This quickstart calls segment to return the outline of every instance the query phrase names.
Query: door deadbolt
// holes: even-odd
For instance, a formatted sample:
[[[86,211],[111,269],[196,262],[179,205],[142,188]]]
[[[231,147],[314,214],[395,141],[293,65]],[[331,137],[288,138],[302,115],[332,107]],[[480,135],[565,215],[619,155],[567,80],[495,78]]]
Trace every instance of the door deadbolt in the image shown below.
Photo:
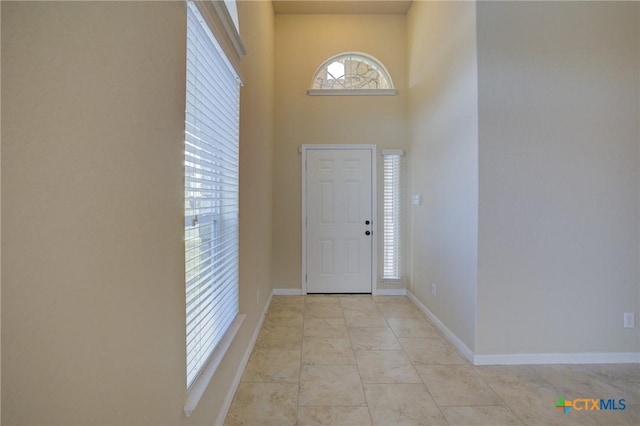
[[[365,225],[369,225],[370,223],[369,219],[368,221],[367,219],[365,222]]]

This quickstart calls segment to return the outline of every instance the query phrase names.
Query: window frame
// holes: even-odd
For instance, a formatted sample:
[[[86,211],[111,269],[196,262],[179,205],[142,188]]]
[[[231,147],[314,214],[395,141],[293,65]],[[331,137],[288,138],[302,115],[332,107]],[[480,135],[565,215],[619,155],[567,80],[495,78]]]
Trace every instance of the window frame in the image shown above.
[[[239,71],[239,59],[244,53],[244,48],[224,2],[195,2],[190,0],[186,2],[187,32],[185,135],[185,252],[186,352],[186,394],[184,411],[187,418],[193,412],[246,317],[239,312],[239,187],[239,110],[241,78]],[[198,276],[196,281],[207,280],[206,290],[196,289],[201,300],[210,301],[209,305],[199,302],[193,307],[189,293],[189,268],[194,266],[189,261],[197,251],[198,263],[207,258],[210,278]],[[203,325],[208,328],[199,335],[206,347],[202,357],[194,364],[189,332],[194,315],[198,311],[196,322],[200,324],[203,317],[207,319]],[[196,202],[191,196],[198,192],[212,194],[207,197],[208,217],[193,208]],[[193,244],[188,244],[188,231],[190,226],[198,232],[202,245],[206,239],[210,247],[193,251]],[[219,129],[218,113],[228,113],[235,118],[232,123],[225,119],[224,124],[230,131]],[[226,95],[213,99],[205,95],[204,90],[222,90]],[[201,222],[205,228],[208,222],[213,228],[204,238],[199,229]],[[216,308],[225,319],[221,320],[222,327],[215,326],[221,316],[211,313]],[[188,49],[205,49],[200,56],[193,56]],[[216,88],[207,81],[207,77],[221,76],[215,79]],[[229,200],[222,192],[233,192]],[[210,339],[210,330],[214,330],[216,338]],[[197,371],[189,370],[190,365],[197,365]],[[199,58],[208,63],[206,67],[200,63]],[[220,270],[229,275],[220,278]],[[224,283],[224,290],[219,290],[219,283]],[[220,256],[227,256],[223,263]],[[198,167],[207,172],[200,173]],[[230,185],[236,189],[229,191]],[[211,107],[218,108],[215,113]]]

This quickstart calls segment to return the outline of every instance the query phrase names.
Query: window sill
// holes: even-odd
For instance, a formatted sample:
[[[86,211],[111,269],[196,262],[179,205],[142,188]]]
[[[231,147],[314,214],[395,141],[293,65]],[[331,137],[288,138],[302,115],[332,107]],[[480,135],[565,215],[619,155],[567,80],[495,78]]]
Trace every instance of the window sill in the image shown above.
[[[309,89],[306,93],[310,96],[393,96],[397,95],[397,90],[393,89]]]
[[[185,415],[189,417],[196,407],[207,387],[213,377],[216,370],[220,364],[246,317],[246,314],[239,314],[230,326],[228,330],[218,346],[213,352],[209,360],[199,376],[188,390],[185,402],[184,411]]]

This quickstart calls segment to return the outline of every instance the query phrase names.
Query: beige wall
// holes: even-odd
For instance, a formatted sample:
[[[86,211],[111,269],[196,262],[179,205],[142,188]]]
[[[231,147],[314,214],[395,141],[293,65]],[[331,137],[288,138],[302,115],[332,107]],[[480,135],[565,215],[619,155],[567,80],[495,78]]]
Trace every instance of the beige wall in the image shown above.
[[[409,290],[470,348],[474,348],[474,338],[477,267],[478,128],[475,5],[469,2],[415,2],[408,13],[408,106],[410,153],[410,194],[422,194],[424,204],[411,207],[410,253],[413,273]],[[437,284],[437,295],[432,297],[431,284]]]
[[[478,313],[476,353],[639,352],[639,329],[623,329],[623,312],[639,312],[638,232],[639,222],[639,89],[640,50],[637,2],[550,2],[479,2],[478,7],[479,133],[480,155]]]
[[[379,148],[404,148],[406,144],[405,114],[406,110],[405,53],[406,39],[404,15],[277,15],[275,21],[275,109],[273,232],[273,284],[275,288],[301,289],[301,175],[298,148],[301,144],[376,144]],[[315,97],[307,95],[315,71],[327,58],[346,51],[360,51],[376,57],[386,66],[399,92],[398,96],[388,97],[352,96],[330,97]],[[378,216],[382,217],[378,207]]]
[[[237,3],[242,38],[247,52],[241,63],[242,70],[245,81],[241,91],[240,146],[240,249],[241,312],[255,311],[255,307],[263,307],[272,289],[271,282],[272,208],[273,140],[274,106],[273,90],[274,68],[274,19],[271,2],[261,1],[241,1]],[[258,299],[256,291],[260,291]]]
[[[2,266],[2,409],[2,424],[212,424],[217,416],[270,290],[270,215],[270,199],[272,123],[272,12],[270,3],[250,8],[241,4],[240,15],[247,51],[242,101],[252,105],[242,108],[241,151],[241,309],[248,317],[194,415],[188,421],[182,412],[185,394],[185,327],[183,237],[183,158],[186,20],[183,2],[2,3]],[[261,299],[256,301],[256,290],[261,289]]]

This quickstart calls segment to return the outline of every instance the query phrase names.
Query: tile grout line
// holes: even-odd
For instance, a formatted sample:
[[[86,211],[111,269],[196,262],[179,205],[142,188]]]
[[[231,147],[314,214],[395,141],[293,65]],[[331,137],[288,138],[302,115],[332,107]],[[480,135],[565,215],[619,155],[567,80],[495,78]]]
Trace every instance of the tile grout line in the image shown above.
[[[419,373],[414,363],[409,356],[396,333],[393,328],[389,327],[399,343],[402,351],[408,359],[410,364],[417,375],[420,379],[422,385],[428,394],[431,398],[433,403],[437,408],[444,422],[449,426],[449,422],[447,421],[445,416],[430,390],[422,376]],[[388,319],[386,315],[383,314],[385,321]]]
[[[328,404],[324,401],[311,401],[315,405],[301,406],[301,380],[304,368],[315,364],[306,364],[302,354],[305,341],[304,328],[306,324],[312,325],[307,320],[315,317],[307,316],[307,305],[308,297],[299,299],[302,304],[285,304],[285,306],[302,306],[302,316],[300,341],[292,349],[297,348],[299,355],[299,372],[296,383],[296,376],[288,376],[288,380],[284,381],[278,380],[278,375],[267,375],[265,380],[257,379],[241,383],[250,384],[260,384],[264,383],[297,385],[297,392],[291,395],[290,401],[295,403],[295,411],[290,411],[286,421],[290,424],[299,425],[301,421],[301,410],[310,407],[316,407],[307,413],[310,419],[321,420],[326,418],[316,416],[337,415],[350,415],[357,408],[362,421],[365,411],[368,415],[368,421],[373,422],[374,418],[372,409],[376,407],[375,400],[370,401],[365,390],[366,385],[410,385],[402,375],[399,382],[394,382],[393,378],[380,380],[369,383],[363,383],[363,378],[356,354],[374,352],[395,352],[402,353],[409,363],[404,365],[410,365],[417,374],[420,381],[412,385],[421,385],[425,391],[424,397],[416,399],[416,405],[419,401],[430,402],[439,410],[432,409],[434,417],[438,415],[442,422],[447,424],[458,416],[489,416],[497,418],[511,419],[511,421],[524,425],[535,423],[534,417],[527,405],[522,405],[518,399],[511,399],[511,394],[515,392],[514,396],[526,396],[531,394],[525,389],[520,391],[518,387],[514,389],[512,385],[531,382],[547,388],[545,392],[561,394],[557,391],[563,389],[563,384],[556,379],[550,380],[554,377],[547,374],[554,374],[554,370],[538,370],[526,365],[524,371],[517,370],[513,373],[508,370],[497,369],[494,374],[491,369],[486,371],[474,366],[463,357],[464,363],[442,363],[448,358],[440,358],[438,351],[432,356],[429,348],[435,348],[436,340],[431,341],[425,339],[424,346],[417,343],[413,346],[406,346],[405,343],[422,339],[423,329],[419,324],[409,324],[405,327],[400,327],[398,321],[395,331],[390,325],[389,321],[396,318],[401,319],[410,319],[415,317],[406,317],[409,313],[402,307],[381,309],[384,303],[392,301],[385,299],[383,303],[374,301],[374,305],[385,320],[386,327],[347,327],[345,315],[350,306],[357,311],[360,304],[350,305],[347,300],[337,299],[343,318],[346,331],[346,336],[350,345],[349,351],[353,354],[354,362],[359,379],[360,388],[364,395],[363,405],[342,405]],[[456,374],[456,368],[448,369],[446,367],[458,367],[461,371],[469,369],[478,383],[487,387],[496,399],[491,398],[488,403],[472,398],[468,403],[449,398],[442,399],[442,405],[434,399],[434,394],[427,384],[426,378],[430,378],[429,367],[433,367],[434,372],[442,369],[442,374],[447,374],[443,377],[446,385],[450,381],[448,370],[452,374]],[[398,349],[375,349],[375,342],[364,350],[354,350],[354,338],[360,339],[360,334],[356,333],[352,336],[350,332],[358,329],[369,330],[373,329],[390,330],[387,336],[392,336],[400,344]],[[621,374],[630,374],[625,370],[607,374],[600,372],[594,372],[595,376],[588,375],[585,380],[596,385],[602,382],[607,383]],[[319,356],[317,362],[332,362],[328,364],[316,364],[319,365],[336,366],[344,364],[335,364],[343,358],[338,358],[334,361],[331,350],[327,353],[329,357]],[[292,313],[284,316],[275,326],[279,328],[287,327],[296,328],[301,326],[294,327],[289,316],[298,316]],[[440,332],[435,336],[426,336],[434,339],[439,338],[444,339],[446,343],[450,343]],[[431,382],[436,394],[440,395],[439,383]],[[332,310],[321,310],[317,312],[315,308],[309,313],[319,312],[322,316]],[[431,325],[431,321],[422,314],[415,319],[421,318]],[[335,406],[344,408],[348,407],[351,409],[331,411]],[[635,411],[629,413],[628,419],[635,419]],[[417,372],[419,368],[425,368],[425,376]],[[249,360],[253,359],[258,348],[254,348]],[[409,354],[409,350],[416,355],[415,362]],[[281,336],[288,340],[286,336],[291,333],[287,331]],[[567,384],[567,389],[573,389],[573,384]],[[600,422],[600,419],[585,418],[585,422],[587,419]],[[628,384],[633,384],[635,379],[630,379]],[[261,331],[267,328],[266,321]],[[445,412],[449,414],[450,420],[445,416]],[[408,336],[406,337],[398,337],[399,334]],[[402,303],[411,304],[411,300]],[[364,371],[368,368],[363,363]],[[313,345],[307,349],[314,350]],[[471,403],[477,401],[482,403],[476,404]],[[633,370],[632,378],[636,377]],[[511,404],[504,398],[509,398]],[[371,333],[371,337],[378,333]],[[367,336],[368,332],[361,335]],[[313,362],[314,358],[308,360]],[[619,388],[625,390],[624,386]],[[372,320],[377,321],[373,316]],[[459,351],[454,351],[459,355]],[[366,411],[361,409],[366,407]],[[289,407],[293,408],[292,403]],[[299,312],[296,307],[295,311]],[[452,376],[454,380],[458,380]],[[336,380],[340,380],[339,376]],[[373,407],[370,403],[374,403]]]
[[[500,398],[500,400],[504,402],[504,406],[524,425],[528,424],[520,417],[517,412],[513,410],[511,406],[498,394],[490,383],[486,381],[481,377],[481,378],[486,385]]]
[[[471,365],[463,358],[465,362],[461,364],[450,364],[453,365],[471,367],[473,375],[483,384],[491,390],[501,404],[479,404],[443,405],[438,404],[424,378],[418,371],[418,366],[445,366],[450,365],[441,363],[429,364],[415,363],[400,339],[412,340],[423,338],[419,336],[398,337],[398,333],[403,334],[401,329],[395,330],[389,325],[389,318],[395,318],[396,312],[390,312],[386,315],[380,308],[380,302],[374,302],[374,306],[379,314],[381,314],[385,321],[386,327],[347,327],[345,313],[346,309],[342,301],[339,301],[340,310],[346,331],[346,336],[350,345],[349,349],[353,355],[355,368],[358,374],[360,387],[364,397],[364,406],[358,405],[338,406],[343,407],[356,408],[358,407],[367,408],[369,419],[372,423],[374,418],[370,404],[369,399],[365,390],[365,385],[369,384],[373,385],[378,384],[384,385],[395,384],[410,384],[402,382],[386,382],[364,383],[356,355],[359,352],[384,352],[388,351],[401,352],[407,360],[419,379],[421,384],[434,405],[438,408],[438,412],[443,421],[448,425],[448,421],[442,410],[446,408],[463,407],[504,407],[511,416],[522,424],[527,424],[501,396],[487,380]],[[382,349],[378,350],[374,349],[360,350],[355,350],[353,336],[348,331],[359,328],[369,329],[374,328],[391,331],[391,335],[400,343],[399,349]],[[302,303],[302,320],[300,341],[298,347],[300,356],[299,361],[299,374],[297,375],[297,399],[295,402],[296,409],[295,414],[295,419],[292,419],[295,426],[300,424],[301,409],[309,407],[314,407],[331,409],[334,406],[322,405],[324,404],[317,405],[301,406],[301,394],[302,376],[305,366],[306,366],[303,353],[305,339],[304,334],[304,328],[307,323],[307,304],[308,298],[303,296]],[[296,384],[294,381],[287,381],[281,382],[271,378],[264,382],[258,381],[251,381],[245,383],[287,383]],[[318,364],[316,365],[336,366],[344,364],[336,364],[332,362],[331,364]],[[421,318],[426,320],[430,324],[430,320],[421,315]],[[558,388],[549,384],[549,387],[555,390]],[[437,337],[444,338],[439,333]],[[318,339],[331,339],[329,338],[322,338],[318,337]],[[314,318],[312,315],[308,318]],[[402,316],[398,318],[406,318]]]
[[[305,320],[306,316],[306,312],[307,296],[303,296],[303,301],[301,334],[300,345],[300,365],[298,379],[298,389],[296,405],[296,415],[294,421],[294,425],[298,426],[299,422],[300,414],[300,405],[301,383],[302,385],[301,379],[304,367],[303,360],[304,333]]]
[[[359,365],[357,361],[356,352],[353,341],[349,332],[349,328],[347,325],[347,334],[349,338],[351,345],[351,349],[353,353],[356,370],[360,379],[360,384],[363,394],[370,422],[373,426],[373,415],[370,408],[369,403],[362,379],[362,375],[360,371]],[[344,316],[344,305],[340,301],[341,308]],[[346,316],[345,318],[345,326],[346,324]]]

